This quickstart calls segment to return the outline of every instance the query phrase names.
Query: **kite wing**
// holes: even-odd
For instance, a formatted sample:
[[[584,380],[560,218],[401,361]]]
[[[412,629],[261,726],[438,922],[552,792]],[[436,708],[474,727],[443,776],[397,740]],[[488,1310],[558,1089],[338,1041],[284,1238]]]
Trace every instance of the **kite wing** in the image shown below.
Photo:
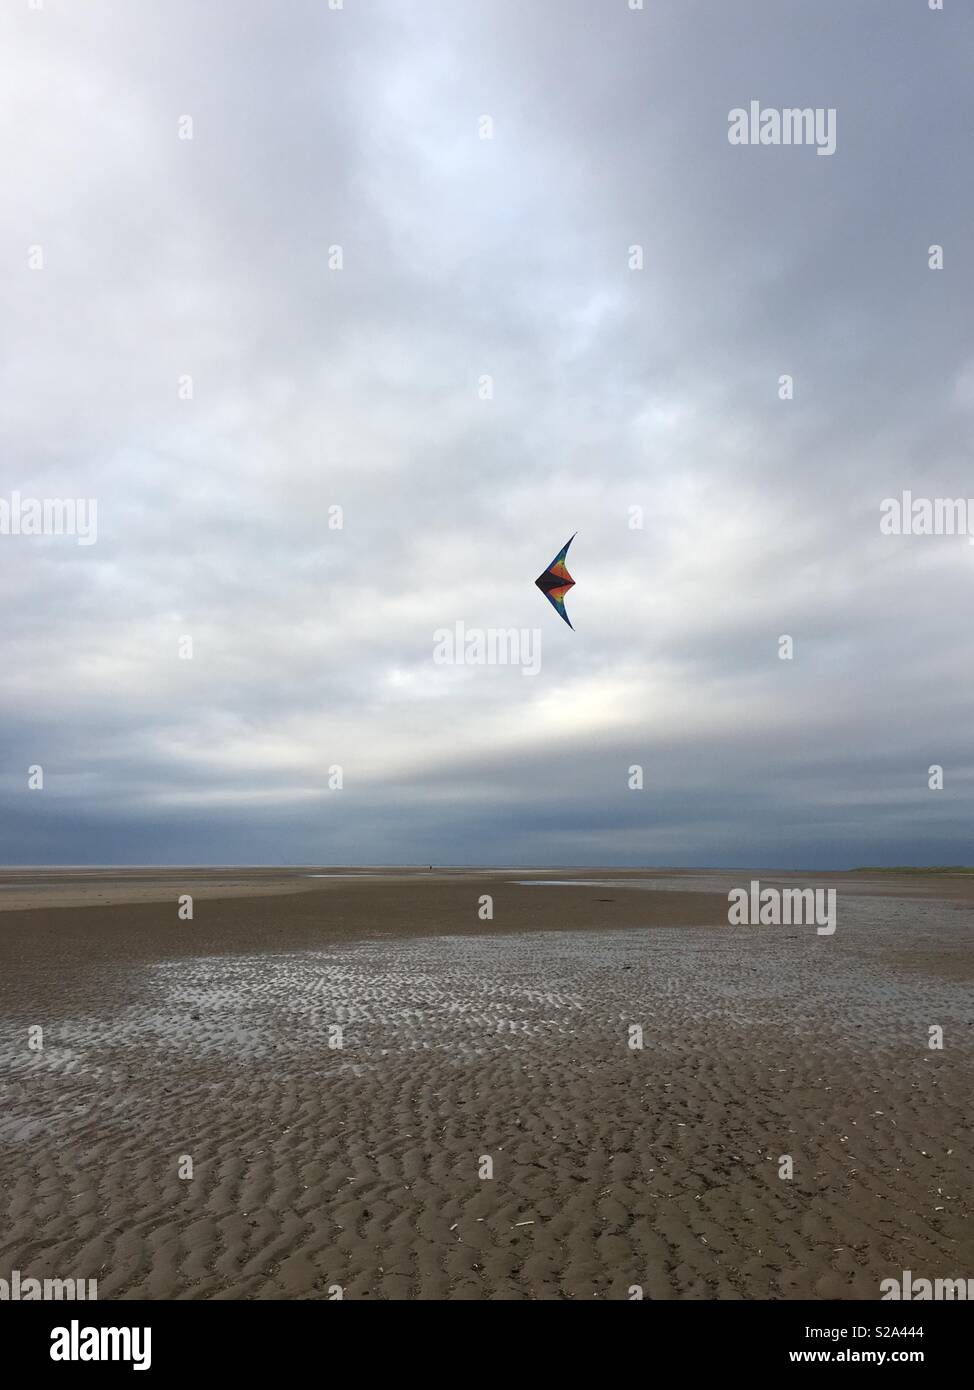
[[[568,591],[575,583],[568,572],[566,565],[566,556],[573,539],[574,534],[535,582],[538,587],[570,628],[574,631],[566,610],[564,600]]]

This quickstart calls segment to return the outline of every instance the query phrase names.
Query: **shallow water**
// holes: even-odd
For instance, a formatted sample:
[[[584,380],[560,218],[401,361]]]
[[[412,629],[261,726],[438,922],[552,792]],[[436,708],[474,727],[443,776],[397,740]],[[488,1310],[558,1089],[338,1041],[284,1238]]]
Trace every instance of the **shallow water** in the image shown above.
[[[859,1030],[873,1044],[923,1039],[930,1024],[967,1028],[973,1015],[969,984],[936,977],[936,951],[969,916],[941,903],[854,898],[840,901],[836,936],[820,938],[813,927],[660,928],[442,937],[360,942],[329,950],[218,957],[190,957],[145,966],[136,1002],[106,1018],[76,1018],[47,1031],[44,1053],[27,1053],[20,1038],[0,1045],[0,1065],[22,1074],[32,1068],[71,1072],[120,1066],[129,1050],[236,1059],[277,1057],[283,1067],[334,1063],[336,1049],[329,1047],[329,1027],[343,1028],[341,1059],[366,1068],[390,1053],[435,1050],[461,1061],[520,1046],[529,1038],[544,1049],[569,1039],[590,1040],[594,1051],[630,1020],[642,1023],[661,1041],[678,1041],[703,1022],[818,1036]]]

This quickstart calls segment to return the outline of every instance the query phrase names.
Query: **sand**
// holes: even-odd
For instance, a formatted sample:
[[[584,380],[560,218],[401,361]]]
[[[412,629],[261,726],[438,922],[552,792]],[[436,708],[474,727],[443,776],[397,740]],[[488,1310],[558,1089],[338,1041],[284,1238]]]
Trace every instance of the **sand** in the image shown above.
[[[0,872],[0,1276],[97,1278],[100,1298],[526,1298],[626,1299],[635,1285],[649,1298],[876,1299],[883,1278],[974,1276],[970,1213],[974,880],[965,877],[815,876],[839,890],[839,929],[828,939],[808,927],[729,928],[726,893],[750,874],[642,874],[605,871],[394,872],[312,879],[309,869]],[[181,893],[194,895],[194,920],[177,919]],[[944,1028],[943,1051],[927,1047],[931,1024]],[[43,1027],[43,1051],[28,1048],[28,1028]],[[481,895],[493,897],[493,921],[477,916]],[[642,1049],[629,1046],[632,1025],[642,1027]],[[788,1154],[794,1177],[778,1176]]]

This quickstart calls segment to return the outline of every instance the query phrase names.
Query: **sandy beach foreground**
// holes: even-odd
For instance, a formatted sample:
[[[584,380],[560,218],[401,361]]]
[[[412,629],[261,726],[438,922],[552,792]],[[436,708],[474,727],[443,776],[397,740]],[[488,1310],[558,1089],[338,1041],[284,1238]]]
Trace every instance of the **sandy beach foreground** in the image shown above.
[[[837,887],[838,929],[727,926],[727,892],[750,874],[519,870],[311,874],[314,870],[8,870],[0,874],[0,1275],[97,1279],[99,1298],[629,1298],[635,1285],[649,1298],[876,1298],[888,1277],[974,1278],[974,1240],[970,1217],[974,876],[824,875],[801,881]],[[178,918],[177,899],[193,895],[193,920]]]

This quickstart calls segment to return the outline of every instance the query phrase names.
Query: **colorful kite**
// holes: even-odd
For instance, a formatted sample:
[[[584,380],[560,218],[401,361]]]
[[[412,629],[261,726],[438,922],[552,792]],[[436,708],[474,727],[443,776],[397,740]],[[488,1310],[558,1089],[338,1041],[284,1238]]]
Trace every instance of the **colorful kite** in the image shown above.
[[[567,571],[565,560],[569,548],[574,538],[574,534],[535,582],[539,588],[566,623],[574,630],[566,611],[564,601],[566,594],[575,582]]]

